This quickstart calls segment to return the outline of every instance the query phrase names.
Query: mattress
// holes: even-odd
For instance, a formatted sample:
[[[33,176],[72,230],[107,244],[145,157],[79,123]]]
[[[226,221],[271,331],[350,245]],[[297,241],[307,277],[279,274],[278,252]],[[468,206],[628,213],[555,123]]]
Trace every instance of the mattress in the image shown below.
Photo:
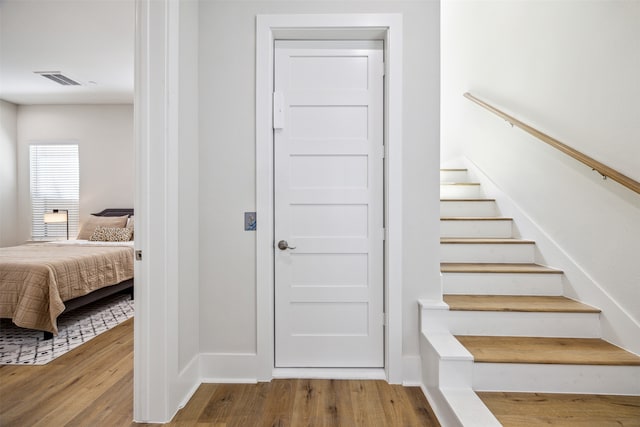
[[[133,278],[133,268],[134,253],[133,242],[106,242],[66,241],[61,242],[37,243],[5,248],[0,248],[0,318],[10,318],[17,326],[57,333],[56,319],[65,309],[64,302],[90,293],[98,289],[120,283]]]

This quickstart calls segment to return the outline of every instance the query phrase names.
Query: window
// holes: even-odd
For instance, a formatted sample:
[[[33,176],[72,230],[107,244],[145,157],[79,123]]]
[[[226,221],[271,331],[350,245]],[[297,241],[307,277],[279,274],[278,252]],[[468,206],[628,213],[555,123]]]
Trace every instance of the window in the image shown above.
[[[63,223],[44,224],[44,214],[56,209],[68,211],[69,236],[77,236],[79,215],[79,163],[78,144],[31,144],[30,149],[30,180],[32,215],[32,239],[36,240],[52,237],[66,237],[67,224]]]

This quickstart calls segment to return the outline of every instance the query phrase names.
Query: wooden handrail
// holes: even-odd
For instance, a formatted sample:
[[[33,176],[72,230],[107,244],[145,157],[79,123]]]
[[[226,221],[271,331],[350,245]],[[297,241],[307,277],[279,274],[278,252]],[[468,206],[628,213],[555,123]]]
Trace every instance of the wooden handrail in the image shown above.
[[[518,127],[537,138],[586,165],[596,171],[605,178],[610,178],[640,195],[640,183],[588,156],[551,137],[527,124],[505,113],[467,92],[464,97],[481,106],[502,118],[511,124]]]

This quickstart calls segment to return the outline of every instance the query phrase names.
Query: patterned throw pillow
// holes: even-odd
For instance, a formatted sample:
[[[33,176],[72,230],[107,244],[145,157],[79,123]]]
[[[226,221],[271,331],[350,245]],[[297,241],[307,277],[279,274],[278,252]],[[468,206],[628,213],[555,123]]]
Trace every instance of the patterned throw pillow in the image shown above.
[[[90,237],[89,241],[130,241],[134,230],[127,228],[118,228],[98,226]]]
[[[126,226],[128,215],[121,216],[117,217],[103,217],[91,215],[83,225],[77,237],[78,240],[90,240],[90,238],[97,226],[110,227],[115,227],[120,228]]]

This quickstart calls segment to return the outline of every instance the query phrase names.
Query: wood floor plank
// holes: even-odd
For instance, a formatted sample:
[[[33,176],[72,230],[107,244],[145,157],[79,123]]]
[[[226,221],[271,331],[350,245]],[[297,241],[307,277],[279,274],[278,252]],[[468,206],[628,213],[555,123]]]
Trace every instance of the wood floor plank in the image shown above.
[[[458,311],[481,311],[534,312],[559,312],[582,313],[599,313],[600,310],[574,300],[561,296],[514,296],[492,295],[444,295],[443,299],[449,306],[451,310]]]
[[[617,426],[636,427],[640,426],[640,396],[583,395],[571,394],[496,392],[479,392],[478,395],[485,404],[505,427],[525,427],[542,425],[549,426],[596,426],[600,427]]]
[[[94,403],[93,399],[87,398],[86,390],[93,390],[91,396],[100,396],[112,386],[122,376],[132,376],[133,318],[106,332],[46,365],[36,366],[4,365],[0,367],[0,423],[3,427],[14,426],[37,425],[44,420],[48,420],[51,414],[59,414],[56,408],[72,406],[76,408],[61,416],[66,420],[73,418],[74,410],[83,410]],[[106,399],[117,400],[120,396],[111,393]],[[132,401],[126,410],[130,414],[128,418],[132,419]],[[98,373],[104,375],[96,381]]]
[[[627,365],[640,366],[640,357],[600,339],[588,338],[564,338],[530,337],[478,336],[455,336],[466,349],[473,355],[475,362],[484,363],[525,363],[548,364],[619,365]]]
[[[405,391],[409,398],[413,409],[416,414],[418,422],[418,425],[425,426],[438,426],[440,425],[434,411],[428,403],[425,396],[420,387],[405,387]]]
[[[174,418],[174,422],[178,425],[182,425],[184,423],[190,425],[194,425],[198,420],[201,414],[213,395],[219,384],[201,384],[191,398],[188,405],[181,409]]]
[[[294,411],[293,407],[296,385],[293,381],[276,379],[271,381],[271,387],[267,396],[264,408],[263,418],[265,426],[276,426],[280,427],[291,426],[292,422],[291,418]]]

